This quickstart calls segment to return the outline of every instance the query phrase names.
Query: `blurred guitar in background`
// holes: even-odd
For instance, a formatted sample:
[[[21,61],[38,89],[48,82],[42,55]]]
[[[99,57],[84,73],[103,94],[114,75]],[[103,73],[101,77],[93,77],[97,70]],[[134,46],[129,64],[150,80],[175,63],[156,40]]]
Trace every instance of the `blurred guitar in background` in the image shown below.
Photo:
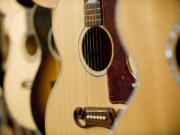
[[[137,64],[139,72],[139,77],[140,85],[137,91],[137,93],[134,99],[122,117],[117,122],[114,127],[114,131],[113,135],[130,135],[134,134],[141,135],[176,135],[180,134],[180,105],[179,107],[180,98],[180,78],[180,25],[174,26],[180,19],[180,0],[122,0],[118,4],[117,16],[118,28],[120,32],[121,37],[134,58]]]
[[[41,62],[41,52],[40,43],[37,37],[36,33],[34,29],[34,22],[33,18],[35,9],[34,5],[31,1],[27,1],[24,3],[20,1],[23,5],[18,5],[20,8],[11,14],[8,14],[5,20],[5,28],[10,45],[8,58],[7,63],[7,69],[4,80],[4,96],[6,104],[10,113],[14,120],[16,120],[19,124],[28,129],[35,130],[37,129],[35,123],[33,119],[31,108],[31,88]]]
[[[37,7],[34,14],[34,22],[36,33],[41,45],[42,51],[42,60],[37,74],[33,84],[31,96],[31,104],[33,116],[36,123],[40,131],[44,134],[45,134],[45,113],[47,101],[54,84],[60,72],[61,65],[60,62],[60,57],[57,51],[56,46],[54,42],[53,36],[51,28],[52,26],[51,21],[51,9],[49,9],[37,6]]]
[[[23,128],[16,123],[16,121],[12,120],[7,110],[6,104],[4,102],[3,86],[4,78],[4,74],[6,70],[6,65],[8,53],[9,48],[8,39],[6,39],[6,34],[4,30],[4,19],[6,15],[4,14],[0,14],[0,135],[31,135],[32,132],[28,131],[28,130]]]

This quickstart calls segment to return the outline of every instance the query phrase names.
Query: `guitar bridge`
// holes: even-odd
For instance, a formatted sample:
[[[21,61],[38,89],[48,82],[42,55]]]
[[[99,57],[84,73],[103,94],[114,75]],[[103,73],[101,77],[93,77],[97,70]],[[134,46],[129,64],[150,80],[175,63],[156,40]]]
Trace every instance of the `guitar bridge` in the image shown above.
[[[119,112],[119,109],[116,113],[115,110],[113,108],[109,107],[87,107],[81,108],[83,107],[79,107],[74,110],[74,118],[75,122],[78,126],[82,128],[86,128],[90,127],[97,126],[108,128],[110,129],[115,120],[116,117]]]

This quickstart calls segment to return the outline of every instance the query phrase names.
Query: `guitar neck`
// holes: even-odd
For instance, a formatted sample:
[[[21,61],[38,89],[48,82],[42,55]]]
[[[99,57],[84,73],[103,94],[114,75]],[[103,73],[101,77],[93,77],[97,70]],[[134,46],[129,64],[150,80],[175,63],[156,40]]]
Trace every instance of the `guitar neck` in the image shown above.
[[[25,12],[26,12],[26,17],[27,29],[28,33],[34,33],[35,32],[34,29],[34,8],[27,8]]]
[[[102,4],[101,0],[84,0],[84,4],[85,20],[85,25],[88,26],[96,26],[103,25],[103,19],[102,8]]]

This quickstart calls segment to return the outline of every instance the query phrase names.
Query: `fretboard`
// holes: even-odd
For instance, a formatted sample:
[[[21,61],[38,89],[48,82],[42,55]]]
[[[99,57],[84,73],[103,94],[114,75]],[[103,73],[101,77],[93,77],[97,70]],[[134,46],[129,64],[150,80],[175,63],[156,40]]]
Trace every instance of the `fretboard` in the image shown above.
[[[34,19],[33,21],[34,17],[33,18],[34,14],[33,8],[29,8],[25,9],[26,11],[26,19],[27,29],[28,33],[34,33],[34,27],[33,23]]]
[[[85,25],[88,26],[98,26],[103,24],[103,21],[102,8],[101,0],[84,0],[84,4],[85,20]]]

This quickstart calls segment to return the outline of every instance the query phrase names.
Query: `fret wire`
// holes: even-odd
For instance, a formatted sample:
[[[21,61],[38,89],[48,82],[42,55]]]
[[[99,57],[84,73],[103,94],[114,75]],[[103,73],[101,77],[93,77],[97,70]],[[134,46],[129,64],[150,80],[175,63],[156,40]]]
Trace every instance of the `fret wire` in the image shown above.
[[[101,8],[93,8],[89,9],[85,9],[86,13],[88,11],[101,10]]]
[[[101,14],[95,14],[91,15],[85,15],[86,17],[91,16],[101,16]]]
[[[86,6],[91,5],[100,4],[100,2],[95,2],[93,3],[85,3],[84,5]]]
[[[91,17],[85,16],[85,19],[87,20],[92,20],[95,19],[93,20],[99,19],[103,19],[100,17],[92,17],[94,16]],[[91,19],[91,18],[92,18],[93,19]]]
[[[33,25],[33,13],[32,9],[26,9],[26,19],[27,29],[29,33],[33,33],[34,32]]]
[[[87,19],[84,21],[89,22],[98,21],[102,21],[102,19],[98,19],[90,20]]]
[[[84,3],[91,3],[100,2],[100,0],[93,1],[85,0],[84,1]]]
[[[97,25],[102,25],[103,23],[102,13],[101,9],[102,11],[101,2],[102,1],[98,0],[94,1],[86,0],[86,2],[84,2],[84,10],[85,16],[84,14],[85,20],[85,22],[87,26],[92,25],[92,26]]]

